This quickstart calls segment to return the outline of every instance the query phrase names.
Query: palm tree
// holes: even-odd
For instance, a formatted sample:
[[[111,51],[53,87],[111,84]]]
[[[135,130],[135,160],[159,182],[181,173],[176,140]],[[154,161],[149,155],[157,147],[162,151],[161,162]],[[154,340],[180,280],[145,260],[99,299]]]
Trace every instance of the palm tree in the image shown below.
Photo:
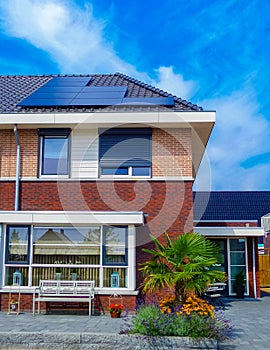
[[[219,262],[220,255],[219,248],[216,244],[197,233],[187,233],[181,234],[176,238],[171,240],[167,233],[165,233],[166,241],[165,246],[153,236],[151,237],[156,247],[154,250],[143,249],[143,251],[152,255],[151,259],[143,264],[141,270],[145,279],[142,284],[143,292],[152,292],[156,289],[160,290],[164,287],[174,288],[175,300],[175,304],[179,305],[185,302],[187,296],[191,291],[199,294],[209,287],[210,282],[225,281],[225,273],[214,269],[213,265]]]

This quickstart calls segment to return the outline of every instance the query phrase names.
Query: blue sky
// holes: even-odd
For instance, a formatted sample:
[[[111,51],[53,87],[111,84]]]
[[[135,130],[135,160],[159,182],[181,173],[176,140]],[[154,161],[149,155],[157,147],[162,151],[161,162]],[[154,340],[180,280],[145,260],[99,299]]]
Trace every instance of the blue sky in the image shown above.
[[[268,86],[270,73],[270,0],[171,0],[158,2],[153,0],[136,1],[112,0],[75,1],[55,0],[10,0],[0,2],[0,74],[94,73],[121,72],[175,94],[201,106],[206,110],[217,110],[217,121],[207,148],[207,152],[196,181],[197,190],[270,190],[270,127],[270,98]]]

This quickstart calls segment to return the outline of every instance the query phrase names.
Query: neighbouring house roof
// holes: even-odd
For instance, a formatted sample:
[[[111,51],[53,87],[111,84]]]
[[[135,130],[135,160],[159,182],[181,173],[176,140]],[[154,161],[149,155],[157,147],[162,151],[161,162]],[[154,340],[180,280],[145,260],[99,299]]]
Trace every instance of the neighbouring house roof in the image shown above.
[[[113,74],[74,75],[47,75],[25,76],[0,76],[0,113],[31,113],[66,112],[84,112],[113,111],[121,109],[121,111],[151,111],[156,110],[160,111],[164,110],[179,111],[202,111],[202,108],[189,102],[166,92],[125,75],[118,73]],[[51,107],[26,107],[18,106],[18,104],[49,81],[57,77],[89,77],[89,87],[127,86],[125,97],[130,98],[135,98],[172,97],[174,104],[170,106],[155,105],[153,106],[149,105],[145,106],[139,105],[126,105],[96,106],[69,106],[61,107],[57,106]]]
[[[270,191],[214,191],[212,192],[194,192],[194,220],[197,221],[207,220],[212,221],[218,221],[257,220],[260,224],[261,217],[269,213],[270,213]]]

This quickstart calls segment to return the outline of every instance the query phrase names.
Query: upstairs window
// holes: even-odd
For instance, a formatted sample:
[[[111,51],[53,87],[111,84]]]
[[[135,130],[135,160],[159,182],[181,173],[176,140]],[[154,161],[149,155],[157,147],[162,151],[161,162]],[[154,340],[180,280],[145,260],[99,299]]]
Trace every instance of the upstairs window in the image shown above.
[[[147,177],[151,177],[151,163],[152,159],[151,144],[151,138],[152,130],[149,128],[115,128],[104,131],[100,129],[99,148],[100,174],[102,176],[124,176],[136,177],[140,176]]]
[[[39,148],[40,152],[39,153],[39,175],[69,175],[69,141],[70,129],[39,129],[39,139],[40,137]]]

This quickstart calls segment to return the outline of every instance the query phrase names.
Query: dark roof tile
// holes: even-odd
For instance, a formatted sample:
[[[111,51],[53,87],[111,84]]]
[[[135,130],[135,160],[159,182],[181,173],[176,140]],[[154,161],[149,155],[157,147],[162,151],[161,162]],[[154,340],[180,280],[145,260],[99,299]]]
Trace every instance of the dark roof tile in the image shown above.
[[[256,220],[260,223],[261,217],[269,213],[270,213],[270,191],[214,191],[212,192],[194,192],[194,220],[196,221],[200,220],[223,221],[231,220],[235,221],[240,220]]]
[[[0,113],[34,113],[51,111],[52,112],[86,112],[113,111],[119,110],[124,111],[128,110],[143,111],[163,110],[182,111],[202,111],[202,108],[196,105],[156,88],[120,73],[116,73],[114,74],[95,74],[91,75],[87,74],[73,75],[65,75],[61,74],[47,75],[23,76],[0,76]],[[79,108],[70,107],[62,108],[58,107],[52,108],[48,108],[18,107],[17,104],[50,80],[55,77],[66,77],[69,76],[79,76],[92,78],[88,86],[128,86],[126,97],[173,97],[175,102],[174,106],[167,107],[161,106],[120,106],[118,105],[106,107],[85,107]]]

